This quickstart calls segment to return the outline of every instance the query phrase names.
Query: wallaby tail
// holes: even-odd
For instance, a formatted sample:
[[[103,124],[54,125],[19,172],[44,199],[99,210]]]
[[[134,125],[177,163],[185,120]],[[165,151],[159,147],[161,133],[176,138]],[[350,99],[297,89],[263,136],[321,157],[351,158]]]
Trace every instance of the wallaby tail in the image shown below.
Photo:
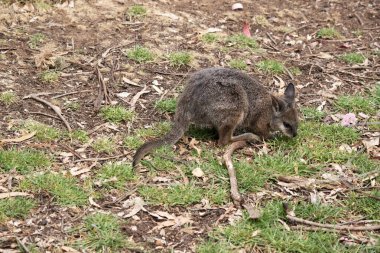
[[[142,145],[136,152],[133,158],[132,166],[135,167],[143,157],[152,151],[152,150],[157,148],[163,145],[172,145],[178,141],[183,135],[186,130],[187,130],[189,123],[183,121],[175,120],[173,123],[172,129],[166,135],[159,139],[151,141],[149,141]]]

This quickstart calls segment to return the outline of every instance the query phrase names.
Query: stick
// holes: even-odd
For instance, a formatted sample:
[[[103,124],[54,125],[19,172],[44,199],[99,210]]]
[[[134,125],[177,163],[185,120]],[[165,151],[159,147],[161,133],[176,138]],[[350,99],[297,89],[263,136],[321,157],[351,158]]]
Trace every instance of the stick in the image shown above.
[[[130,110],[133,111],[135,110],[135,106],[137,101],[140,97],[142,95],[146,93],[147,93],[151,92],[147,90],[147,86],[143,86],[145,87],[140,91],[131,99],[130,104],[131,107]]]
[[[237,149],[241,148],[247,145],[246,141],[238,141],[233,143],[232,143],[226,151],[223,156],[224,161],[228,170],[230,182],[231,190],[230,189],[231,195],[231,197],[235,205],[235,206],[240,207],[241,205],[242,199],[240,194],[238,190],[238,186],[236,176],[235,170],[233,166],[232,159],[231,157],[233,152]]]
[[[22,98],[25,99],[33,99],[48,106],[49,107],[54,111],[63,122],[70,133],[72,130],[67,120],[62,116],[62,112],[60,108],[58,106],[54,105],[46,100],[39,97],[35,94],[31,94]]]
[[[283,206],[286,213],[286,218],[291,221],[298,223],[307,225],[312,226],[312,229],[322,228],[343,231],[341,230],[348,231],[367,231],[380,230],[380,225],[366,226],[354,226],[340,225],[324,224],[311,221],[296,217],[296,216],[290,214],[289,207],[287,203],[283,203]]]
[[[94,102],[94,106],[96,111],[98,111],[100,108],[102,100],[104,99],[106,104],[110,104],[111,100],[109,96],[108,88],[107,87],[105,83],[102,75],[97,65],[96,68],[96,72],[95,72],[99,82],[99,87],[98,96]]]

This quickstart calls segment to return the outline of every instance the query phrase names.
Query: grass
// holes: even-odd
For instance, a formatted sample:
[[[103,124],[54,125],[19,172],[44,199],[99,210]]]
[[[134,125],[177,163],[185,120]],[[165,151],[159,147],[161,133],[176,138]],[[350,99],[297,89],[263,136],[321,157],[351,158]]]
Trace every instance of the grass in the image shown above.
[[[18,100],[18,98],[14,92],[10,91],[6,91],[1,93],[0,94],[0,102],[4,104],[5,106],[9,106],[16,103]]]
[[[99,179],[102,185],[103,185],[108,188],[114,188],[121,189],[126,186],[125,185],[127,181],[131,181],[135,179],[136,178],[134,174],[134,172],[131,166],[126,164],[120,163],[121,164],[113,163],[108,163],[105,165],[103,165],[99,172],[97,174],[97,179]]]
[[[285,68],[283,64],[282,63],[275,60],[263,60],[259,62],[255,65],[259,68],[258,69],[264,72],[275,74],[280,74],[284,73]]]
[[[170,99],[164,99],[160,100],[155,103],[155,108],[162,112],[174,113],[176,110],[177,104],[177,100],[173,98],[168,98]]]
[[[112,138],[108,137],[101,137],[97,139],[96,139],[92,145],[92,147],[96,152],[103,153],[111,154],[112,153],[116,150],[116,144]]]
[[[147,13],[147,11],[145,7],[141,5],[131,5],[133,6],[129,7],[128,12],[127,12],[130,17],[135,17],[133,18],[140,17],[144,17]]]
[[[81,104],[78,102],[70,102],[65,104],[65,108],[66,108],[72,111],[77,111],[81,108]]]
[[[30,132],[36,132],[35,137],[36,138],[41,141],[54,141],[58,139],[62,136],[62,134],[60,130],[42,123],[32,120],[28,120],[24,122],[23,127],[25,129]]]
[[[191,62],[192,61],[192,57],[190,53],[182,51],[178,52],[169,53],[168,58],[171,66],[176,67],[188,66]]]
[[[375,94],[377,93],[373,93],[368,97],[364,97],[363,95],[359,95],[339,96],[338,98],[335,102],[335,108],[336,108],[340,111],[348,113],[349,112],[357,113],[359,112],[363,112],[367,114],[375,114],[378,110],[380,106],[380,102],[379,97]],[[380,85],[377,89],[378,92],[380,89]]]
[[[227,43],[236,46],[240,48],[254,49],[258,49],[259,47],[259,45],[256,40],[241,34],[237,35],[233,35],[228,37],[227,39]]]
[[[328,39],[340,38],[342,37],[340,33],[334,28],[322,28],[316,33],[317,38]]]
[[[44,34],[40,33],[36,33],[36,34],[31,35],[29,39],[28,44],[31,49],[35,49],[37,48],[45,41],[46,37]]]
[[[232,68],[240,70],[246,70],[248,66],[243,59],[231,59],[233,60],[229,61],[228,65]]]
[[[139,45],[138,45],[134,47],[134,48],[127,51],[126,54],[128,58],[138,63],[143,63],[151,61],[155,60],[154,59],[154,55],[149,49]]]
[[[302,75],[302,71],[297,67],[290,67],[289,70],[293,75],[297,76]]]
[[[21,197],[18,197],[14,198],[0,199],[0,222],[2,222],[7,219],[10,218],[14,218],[21,219],[26,218],[29,214],[31,209],[32,209],[36,206],[36,202],[33,199]]]
[[[36,193],[43,191],[47,192],[53,197],[53,201],[63,206],[83,206],[87,203],[88,195],[78,184],[77,179],[67,176],[68,177],[58,174],[47,173],[28,177],[21,181],[20,186],[21,189],[30,191]]]
[[[333,233],[300,231],[296,230],[287,231],[284,227],[278,220],[280,219],[284,220],[284,215],[281,201],[271,201],[265,207],[262,216],[258,221],[251,221],[244,215],[243,219],[233,225],[217,229],[209,235],[212,238],[201,246],[209,251],[202,252],[234,252],[235,247],[250,249],[255,246],[265,246],[265,249],[270,252],[343,252],[347,252],[347,248],[343,245],[339,243],[339,235]],[[316,206],[311,209],[318,212],[322,220],[329,219],[331,211],[324,207],[320,206]],[[360,252],[364,247],[358,246],[354,246],[349,249],[355,250],[352,252]],[[302,215],[296,212],[297,217]],[[301,208],[295,209],[299,211]]]
[[[341,56],[340,55],[340,59],[349,64],[360,64],[364,63],[364,62],[366,58],[363,54],[359,53],[348,53]]]
[[[126,243],[125,236],[121,233],[120,220],[116,217],[112,215],[108,214],[100,213],[91,214],[84,218],[85,228],[85,236],[83,240],[84,246],[91,250],[101,252],[115,252],[119,250],[124,247]]]
[[[132,136],[127,136],[124,140],[124,144],[127,148],[132,149],[134,150],[138,148],[144,143],[142,139],[141,138],[137,136],[131,135]]]
[[[13,169],[20,173],[24,174],[37,169],[49,167],[51,163],[50,157],[49,157],[43,152],[32,149],[19,149],[21,150],[13,149],[7,150],[0,150],[0,172],[7,172]]]
[[[147,138],[160,137],[167,133],[171,128],[171,126],[170,122],[158,122],[160,123],[156,123],[151,126],[147,128],[141,128],[136,130],[137,137],[138,136],[139,136],[143,138]]]
[[[219,40],[219,36],[213,33],[205,33],[207,34],[203,34],[201,38],[203,42],[208,43],[206,44],[211,44],[217,42]]]
[[[89,137],[87,132],[83,130],[75,130],[71,132],[68,135],[70,139],[78,142],[82,144],[87,142],[88,140],[89,142],[90,137]]]
[[[345,205],[346,203],[348,209],[359,215],[361,215],[367,218],[368,219],[379,220],[380,218],[380,212],[379,214],[380,206],[380,201],[376,199],[371,198],[360,193],[357,193],[353,192],[349,194],[348,198],[345,202]],[[380,196],[380,191],[378,190],[373,190],[372,192],[368,192],[369,195],[379,198]]]
[[[100,111],[102,117],[107,121],[114,123],[120,123],[124,121],[125,122],[129,121],[133,119],[134,113],[121,106],[104,106],[106,107],[102,107]]]
[[[318,111],[316,108],[308,107],[302,107],[301,110],[301,112],[305,120],[317,121],[321,121],[326,115],[326,113],[322,111]]]
[[[47,70],[41,73],[40,73],[39,77],[42,82],[52,84],[52,83],[56,83],[59,79],[60,75],[60,73],[54,70]]]

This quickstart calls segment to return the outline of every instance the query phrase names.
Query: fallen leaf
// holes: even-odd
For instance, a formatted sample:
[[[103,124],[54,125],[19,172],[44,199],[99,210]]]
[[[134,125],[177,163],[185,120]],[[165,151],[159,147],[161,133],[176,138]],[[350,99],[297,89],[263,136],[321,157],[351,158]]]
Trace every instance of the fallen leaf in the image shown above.
[[[92,196],[89,197],[89,202],[90,204],[99,208],[101,208],[101,206],[95,202]]]
[[[317,56],[318,58],[325,59],[332,59],[335,57],[330,54],[324,52],[320,52]]]
[[[17,138],[9,139],[4,139],[0,140],[0,144],[5,143],[17,143],[22,142],[31,138],[36,134],[36,131],[32,131],[34,132],[29,133]]]
[[[244,22],[243,29],[243,34],[248,37],[251,37],[250,26],[251,25],[247,22]]]
[[[234,3],[232,6],[232,10],[236,11],[239,10],[243,10],[243,6],[242,3]]]
[[[198,167],[196,168],[192,171],[192,173],[194,176],[200,178],[198,177],[203,177],[204,175],[204,173],[201,168]]]
[[[126,98],[132,93],[126,92],[120,92],[122,93],[118,93],[115,95],[121,98]]]
[[[244,204],[243,206],[247,211],[249,215],[249,218],[255,220],[259,219],[261,216],[262,215],[260,210],[255,207],[251,204]]]
[[[62,246],[61,249],[66,252],[73,253],[79,253],[81,252],[73,248],[66,246]]]
[[[140,197],[136,197],[132,199],[130,199],[128,200],[123,203],[123,207],[126,208],[128,208],[132,206],[134,207],[129,211],[130,212],[122,217],[124,218],[128,218],[133,216],[137,214],[137,213],[142,210],[145,211],[147,210],[144,208],[145,203],[143,199]]]
[[[366,148],[367,152],[369,152],[373,150],[375,148],[380,145],[380,137],[374,137],[369,139],[363,140],[362,141],[362,142]]]
[[[352,126],[356,124],[357,120],[356,115],[352,113],[349,113],[344,115],[342,120],[341,123],[342,126]]]

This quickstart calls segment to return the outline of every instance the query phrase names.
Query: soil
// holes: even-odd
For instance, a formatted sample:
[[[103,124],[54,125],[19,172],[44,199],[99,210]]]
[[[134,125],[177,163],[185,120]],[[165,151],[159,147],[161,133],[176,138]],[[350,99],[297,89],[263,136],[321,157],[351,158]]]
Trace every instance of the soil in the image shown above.
[[[159,93],[152,89],[141,96],[136,105],[136,118],[131,126],[127,124],[118,126],[119,133],[131,132],[135,129],[157,122],[170,119],[171,115],[160,113],[153,106],[158,99],[176,97],[188,74],[202,68],[214,66],[227,66],[228,59],[245,58],[249,65],[246,72],[256,77],[273,92],[278,92],[281,81],[295,83],[298,89],[299,106],[317,106],[324,100],[328,101],[327,106],[331,105],[331,96],[343,94],[356,94],[367,90],[380,80],[380,62],[378,53],[380,48],[380,6],[378,1],[371,0],[353,1],[337,0],[333,1],[273,0],[241,1],[244,6],[243,11],[231,11],[232,1],[211,1],[167,0],[147,1],[107,0],[89,1],[77,0],[74,8],[55,6],[46,10],[36,9],[28,11],[20,7],[1,5],[0,13],[0,92],[13,90],[20,99],[30,94],[48,92],[44,98],[59,106],[73,129],[83,129],[89,132],[105,122],[94,108],[99,88],[95,65],[99,67],[113,102],[129,107],[131,99],[145,85],[151,88],[152,80],[158,80],[163,93]],[[38,244],[37,238],[47,244],[45,249],[60,252],[59,245],[75,240],[64,228],[67,221],[73,228],[80,218],[93,207],[83,210],[55,206],[48,195],[41,193],[41,201],[46,204],[35,210],[29,226],[27,222],[0,225],[0,234],[5,237],[25,238]],[[148,233],[158,222],[150,215],[142,211],[139,221],[133,221],[123,228],[124,233],[149,249],[161,250],[169,248],[192,251],[201,238],[205,238],[220,216],[226,211],[227,207],[204,210],[191,206],[194,230],[185,231],[179,228],[168,229],[165,236],[165,245],[154,238],[162,238],[158,231]],[[61,120],[41,114],[56,116],[52,110],[32,99],[22,99],[10,106],[0,105],[0,137],[11,138],[14,132],[10,128],[16,120],[32,119],[66,130]],[[201,36],[210,28],[220,28],[223,35],[241,34],[244,22],[249,22],[252,35],[266,53],[252,53],[248,50],[235,50],[223,42],[209,45],[202,41]],[[162,57],[151,63],[138,64],[127,58],[124,52],[136,45],[144,45],[160,55],[179,50],[190,51],[195,60],[188,66],[178,68],[170,66],[168,60]],[[263,59],[277,59],[289,67],[299,67],[301,75],[280,74],[276,76],[259,71],[255,66],[256,62]],[[351,67],[339,60],[332,60],[331,56],[338,56],[347,52],[361,52],[367,56],[369,64]],[[317,39],[316,32],[323,27],[335,27],[343,37],[331,39]],[[145,18],[128,17],[127,10],[134,3],[142,3],[148,12]],[[59,68],[61,74],[58,81],[51,83],[43,82],[40,77],[43,71]],[[186,208],[173,208],[158,206],[149,206],[149,210],[166,210],[170,213],[178,215],[190,211]],[[37,33],[43,33],[46,39],[36,49],[29,46],[31,36]],[[51,152],[65,151],[60,143],[49,145]],[[64,106],[69,102],[79,102],[80,110],[73,110]],[[13,248],[17,239],[11,239],[2,248]],[[132,95],[122,99],[115,95],[126,91]],[[58,56],[65,60],[60,67],[53,59]],[[125,83],[125,78],[138,83],[140,87]],[[117,213],[118,206],[103,209]],[[54,95],[73,93],[53,100]],[[130,153],[120,149],[120,154],[126,153],[126,157],[130,160]],[[98,130],[104,135],[110,130]],[[260,22],[260,17],[265,17],[266,22]],[[133,225],[137,225],[137,230],[130,230]],[[335,82],[342,82],[334,89]],[[222,219],[219,223],[225,223],[227,219]],[[45,149],[39,144],[38,149]]]

